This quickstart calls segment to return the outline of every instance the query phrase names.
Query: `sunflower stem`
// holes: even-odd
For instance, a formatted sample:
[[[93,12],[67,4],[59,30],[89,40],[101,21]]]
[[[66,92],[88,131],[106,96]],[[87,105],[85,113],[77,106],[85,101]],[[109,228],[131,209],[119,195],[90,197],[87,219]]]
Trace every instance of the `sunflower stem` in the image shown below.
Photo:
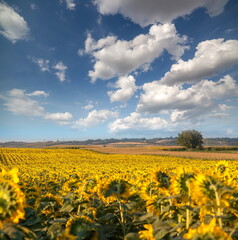
[[[124,223],[125,223],[123,210],[121,200],[119,197],[117,199],[119,207],[120,216],[120,220],[123,234],[123,239],[125,235],[126,234],[125,227]]]
[[[186,209],[186,229],[189,229],[190,221],[190,210],[188,209]]]
[[[221,200],[218,193],[217,188],[217,186],[213,184],[212,186],[214,190],[216,201],[216,203],[215,214],[218,220],[219,227],[222,229],[222,221],[221,214],[222,216],[221,205]]]
[[[220,228],[222,229],[222,221],[221,214],[222,216],[221,205],[221,200],[218,193],[216,188],[214,187],[216,199],[217,207],[218,223]]]
[[[190,211],[187,207],[186,209],[186,229],[189,229],[190,221]],[[191,201],[190,197],[191,199],[190,187],[188,187],[188,200],[187,204],[189,207],[191,203],[190,199]]]
[[[181,223],[182,221],[182,215],[178,214],[178,223]],[[178,230],[179,234],[180,233],[182,232],[182,228],[180,227]]]

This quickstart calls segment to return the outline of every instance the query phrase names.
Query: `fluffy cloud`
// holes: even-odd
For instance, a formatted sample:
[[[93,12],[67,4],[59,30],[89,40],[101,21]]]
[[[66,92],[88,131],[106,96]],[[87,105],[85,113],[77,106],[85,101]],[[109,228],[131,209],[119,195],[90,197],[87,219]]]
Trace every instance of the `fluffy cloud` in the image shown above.
[[[95,107],[94,106],[92,103],[92,102],[89,102],[88,104],[81,108],[85,110],[89,110]]]
[[[6,102],[4,105],[7,107],[7,110],[15,114],[15,115],[19,115],[43,117],[45,114],[45,110],[42,106],[41,107],[37,101],[32,99],[27,96],[24,90],[18,89],[13,89],[8,93],[8,97],[5,98]]]
[[[110,98],[110,101],[113,102],[125,102],[129,100],[134,94],[137,89],[135,82],[136,81],[134,77],[130,75],[131,76],[126,76],[119,78],[117,82],[115,84],[115,88],[119,88],[118,90],[114,91],[108,91],[107,93]]]
[[[23,17],[18,14],[18,13],[14,11],[14,9],[9,6],[5,3],[0,3],[0,34],[11,41],[13,43],[14,43],[19,40],[26,40],[29,34],[29,28],[26,22]]]
[[[178,63],[172,65],[170,71],[166,73],[164,77],[161,79],[161,83],[168,85],[187,83],[195,83],[206,77],[209,77],[215,75],[220,72],[231,67],[235,64],[238,64],[238,40],[232,40],[224,41],[224,39],[215,39],[213,40],[209,40],[199,43],[196,49],[197,50],[193,59],[187,61],[179,60]]]
[[[31,57],[32,61],[37,64],[42,72],[49,71],[47,72],[51,72],[52,68],[54,70],[56,70],[55,74],[60,81],[62,82],[66,80],[66,71],[68,68],[67,66],[63,64],[64,63],[60,61],[58,62],[54,65],[51,64],[51,67],[50,65],[50,61],[46,59]]]
[[[35,91],[29,94],[26,94],[26,96],[40,96],[47,97],[50,95],[44,91]]]
[[[176,86],[178,85],[170,86],[164,85],[157,81],[145,84],[144,83],[143,89],[145,93],[141,94],[139,102],[137,106],[137,111],[147,113],[158,113],[164,110],[174,110],[171,116],[171,120],[175,121],[179,119],[192,118],[190,117],[202,115],[202,112],[207,112],[214,108],[220,106],[215,102],[221,101],[225,98],[229,98],[238,94],[238,87],[234,79],[233,79],[228,75],[216,82],[215,81],[203,80],[196,84],[186,89],[183,89],[182,86]]]
[[[57,70],[58,70],[55,74],[61,82],[65,81],[66,79],[66,71],[68,67],[66,66],[61,62],[61,61],[57,63],[53,68]]]
[[[33,56],[32,61],[37,64],[40,68],[40,69],[42,72],[47,71],[49,72],[50,71],[50,67],[49,65],[50,61],[49,60],[45,60],[41,58],[34,58]]]
[[[71,10],[75,10],[76,5],[74,0],[64,0],[65,4],[66,2],[67,9]]]
[[[13,89],[9,91],[7,96],[0,96],[5,102],[3,105],[7,108],[5,109],[16,115],[21,115],[31,117],[40,117],[47,120],[52,120],[56,122],[61,125],[69,124],[68,123],[68,121],[72,118],[72,114],[68,112],[62,113],[49,113],[45,110],[44,106],[43,108],[38,101],[32,99],[31,97],[48,97],[46,96],[50,95],[43,91],[35,91],[31,93],[27,94],[25,90],[19,89]]]
[[[113,122],[109,124],[109,128],[110,132],[116,132],[131,129],[139,130],[143,129],[152,130],[157,130],[162,129],[166,127],[168,127],[168,122],[165,120],[159,117],[145,118],[141,116],[141,114],[134,112],[135,113],[131,113],[131,115],[124,118],[118,119]]]
[[[46,114],[45,119],[53,120],[58,121],[67,121],[71,119],[73,117],[71,113],[67,112],[63,113],[52,113]]]
[[[145,91],[141,96],[137,107],[137,111],[124,118],[117,119],[108,125],[110,132],[115,132],[132,129],[137,130],[154,130],[165,129],[167,130],[177,126],[178,123],[187,126],[191,123],[195,124],[200,122],[205,117],[226,117],[227,115],[226,111],[232,108],[222,102],[226,99],[238,95],[238,87],[235,80],[228,75],[216,82],[207,80],[203,80],[197,84],[185,89],[180,86],[171,86],[163,85],[156,81],[150,83],[144,84],[143,89]],[[150,114],[170,114],[170,121],[157,116],[153,117],[144,117],[141,113]]]
[[[187,47],[184,45],[187,38],[184,36],[179,36],[176,31],[174,24],[163,24],[165,25],[158,24],[151,27],[148,34],[142,34],[136,37],[132,41],[119,40],[114,36],[110,36],[96,41],[92,39],[91,35],[89,35],[85,43],[85,53],[91,54],[95,58],[94,70],[88,73],[94,83],[98,78],[105,79],[109,79],[117,75],[122,76],[141,68],[142,71],[147,71],[151,63],[157,58],[166,50],[171,54],[173,59],[178,59],[184,52]],[[82,54],[81,49],[78,54]]]
[[[201,7],[206,8],[209,15],[211,16],[215,16],[219,14],[223,11],[224,7],[229,0],[198,0],[194,1],[188,0],[179,0],[179,4],[177,0],[140,0],[119,0],[115,1],[109,0],[94,0],[94,2],[97,6],[100,13],[105,15],[108,14],[114,14],[119,13],[126,17],[131,19],[134,22],[142,26],[146,26],[150,24],[171,22],[174,19],[178,18],[179,16],[183,16],[191,14],[194,10]]]
[[[91,111],[86,118],[81,118],[77,121],[75,121],[73,127],[76,128],[85,128],[101,124],[108,120],[109,119],[118,117],[118,112],[109,111],[109,110],[104,109],[102,110],[98,110],[100,111],[95,110]]]

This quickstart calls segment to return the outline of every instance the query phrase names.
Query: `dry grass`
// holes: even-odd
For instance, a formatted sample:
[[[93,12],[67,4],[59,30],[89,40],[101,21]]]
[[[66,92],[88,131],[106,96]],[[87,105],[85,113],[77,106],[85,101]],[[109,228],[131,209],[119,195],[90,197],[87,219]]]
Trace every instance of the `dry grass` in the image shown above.
[[[124,144],[120,144],[116,145],[112,144],[102,145],[58,145],[54,147],[61,148],[78,148],[91,150],[103,153],[110,154],[114,154],[137,155],[157,155],[170,156],[188,158],[195,158],[213,160],[238,160],[238,151],[228,152],[227,153],[221,152],[206,152],[180,151],[170,151],[166,149],[178,149],[183,147],[173,146],[160,146],[141,144],[137,144],[131,145],[131,143],[126,143]]]
[[[123,147],[125,148],[119,147],[110,147],[96,146],[90,145],[92,146],[86,146],[82,147],[84,148],[104,153],[113,154],[121,154],[132,155],[149,154],[163,155],[180,157],[193,158],[207,159],[228,160],[238,160],[238,153],[221,153],[205,152],[175,151],[166,151],[162,150],[158,147]]]

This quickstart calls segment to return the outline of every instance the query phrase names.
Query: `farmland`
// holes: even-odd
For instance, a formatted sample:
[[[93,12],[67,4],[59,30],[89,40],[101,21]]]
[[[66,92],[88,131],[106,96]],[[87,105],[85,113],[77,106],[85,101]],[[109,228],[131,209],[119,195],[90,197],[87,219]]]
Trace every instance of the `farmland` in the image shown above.
[[[147,148],[147,153],[143,147],[133,147],[134,154],[126,154],[125,150],[129,148],[117,147],[91,147],[91,150],[81,149],[24,149],[4,148],[0,149],[0,160],[2,171],[0,175],[0,191],[1,195],[0,212],[1,227],[0,234],[1,239],[103,239],[107,240],[127,239],[144,240],[163,239],[232,239],[237,237],[238,195],[237,183],[238,167],[238,162],[234,160],[213,160],[209,155],[204,161],[199,157],[189,155],[185,157],[159,155],[154,153],[162,150],[154,148]],[[223,153],[227,155],[233,155],[233,153]],[[173,153],[183,153],[178,151]],[[100,153],[103,149],[104,153]]]
[[[141,155],[155,155],[168,156],[188,158],[193,158],[209,160],[238,160],[238,147],[228,147],[230,146],[222,147],[207,147],[202,151],[184,151],[184,147],[172,146],[160,146],[143,144],[133,143],[122,143],[118,144],[98,145],[59,145],[54,147],[56,148],[79,149],[86,149],[102,153],[110,154]]]

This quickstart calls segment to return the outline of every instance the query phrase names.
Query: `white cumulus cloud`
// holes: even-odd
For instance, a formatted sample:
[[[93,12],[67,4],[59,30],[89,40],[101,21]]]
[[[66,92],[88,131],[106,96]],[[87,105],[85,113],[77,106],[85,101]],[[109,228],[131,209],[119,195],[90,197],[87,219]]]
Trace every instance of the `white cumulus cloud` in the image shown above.
[[[26,96],[40,96],[47,97],[50,95],[44,91],[38,91],[40,90],[36,91],[35,91],[29,94],[26,94]]]
[[[86,110],[90,110],[90,109],[94,108],[94,106],[90,101],[88,104],[82,107],[82,109]]]
[[[75,0],[64,0],[65,4],[66,2],[67,9],[71,10],[75,10],[76,6]]]
[[[110,98],[110,101],[113,102],[125,102],[129,100],[134,94],[137,89],[137,87],[135,83],[136,81],[134,77],[130,75],[128,76],[120,77],[115,84],[115,88],[118,88],[118,90],[114,91],[108,91],[107,93]]]
[[[23,17],[19,15],[16,11],[5,3],[3,2],[4,3],[0,3],[0,34],[2,35],[13,43],[15,43],[19,40],[25,40],[27,39],[29,35],[29,31],[30,31],[26,21],[25,21]]]
[[[32,99],[27,96],[24,90],[18,89],[13,89],[8,92],[8,96],[3,99],[7,102],[3,104],[7,109],[9,111],[16,115],[33,116],[43,117],[45,114],[45,109],[41,106],[39,105],[38,101]]]
[[[81,118],[77,121],[74,122],[73,127],[74,128],[85,128],[98,125],[103,123],[109,119],[118,117],[118,112],[112,111],[105,109],[101,110],[94,110],[88,113],[88,116],[85,118]]]
[[[89,71],[89,75],[94,83],[98,78],[103,79],[109,79],[115,76],[123,76],[138,69],[146,72],[152,62],[163,54],[164,50],[166,50],[172,55],[172,59],[179,59],[187,48],[185,45],[187,38],[184,36],[179,36],[174,25],[175,24],[152,25],[148,34],[140,34],[131,41],[119,40],[114,36],[110,36],[96,41],[89,34],[85,44],[85,48],[84,52],[92,55],[95,59],[94,70]],[[82,50],[80,50],[78,54],[82,54]]]
[[[57,70],[57,72],[55,74],[61,82],[65,81],[66,79],[66,71],[68,68],[67,66],[63,64],[64,63],[60,61],[60,62],[57,63],[53,68]]]
[[[33,57],[31,57],[32,61],[37,64],[42,72],[52,72],[52,68],[55,73],[54,73],[61,82],[64,82],[66,79],[66,70],[69,68],[61,61],[60,61],[53,65],[54,64],[50,64],[50,60],[46,59],[39,58]]]
[[[220,72],[231,67],[235,64],[238,64],[238,40],[230,40],[224,41],[224,39],[214,39],[210,40],[204,41],[198,44],[196,52],[194,58],[187,61],[184,61],[180,59],[177,63],[172,65],[170,71],[166,73],[164,77],[161,79],[161,83],[169,85],[179,84],[186,83],[195,83],[199,81],[204,78],[216,75]]]
[[[150,114],[155,113],[160,113],[165,110],[172,110],[171,119],[173,121],[181,120],[184,119],[193,118],[200,115],[201,116],[214,109],[219,108],[224,110],[228,106],[221,105],[220,101],[230,97],[237,96],[238,92],[238,87],[235,80],[228,75],[218,81],[203,80],[196,84],[186,89],[181,86],[176,85],[172,86],[163,85],[159,81],[155,81],[150,83],[146,83],[143,87],[144,93],[141,94],[137,107],[137,111]]]
[[[181,16],[189,15],[196,9],[201,7],[206,8],[209,15],[214,16],[219,15],[224,9],[224,7],[229,0],[178,0],[116,0],[94,0],[94,2],[97,7],[99,12],[104,15],[110,14],[114,14],[121,13],[124,17],[129,18],[135,23],[139,24],[142,26],[146,26],[150,24],[161,23],[167,23]]]
[[[33,56],[32,61],[37,64],[40,68],[40,69],[42,72],[46,71],[50,72],[50,65],[49,67],[50,62],[49,60],[40,58],[34,58]]]
[[[5,109],[16,115],[21,115],[29,117],[39,117],[43,119],[50,120],[52,120],[61,125],[69,124],[69,120],[73,117],[71,113],[67,112],[63,113],[51,113],[47,112],[43,106],[37,101],[31,98],[32,97],[48,97],[46,96],[50,95],[43,91],[35,91],[31,93],[27,94],[25,90],[19,89],[11,89],[6,96],[0,96],[5,102],[3,105],[7,108]]]
[[[125,117],[126,118],[117,119],[113,122],[109,124],[109,128],[110,132],[116,132],[131,129],[139,130],[143,129],[150,130],[157,130],[162,129],[168,127],[168,122],[165,120],[159,117],[155,117],[147,118],[141,116],[141,114],[134,112],[129,116]]]
[[[67,121],[71,119],[73,117],[71,113],[67,112],[63,113],[50,113],[46,114],[45,119],[53,120],[58,121]]]

